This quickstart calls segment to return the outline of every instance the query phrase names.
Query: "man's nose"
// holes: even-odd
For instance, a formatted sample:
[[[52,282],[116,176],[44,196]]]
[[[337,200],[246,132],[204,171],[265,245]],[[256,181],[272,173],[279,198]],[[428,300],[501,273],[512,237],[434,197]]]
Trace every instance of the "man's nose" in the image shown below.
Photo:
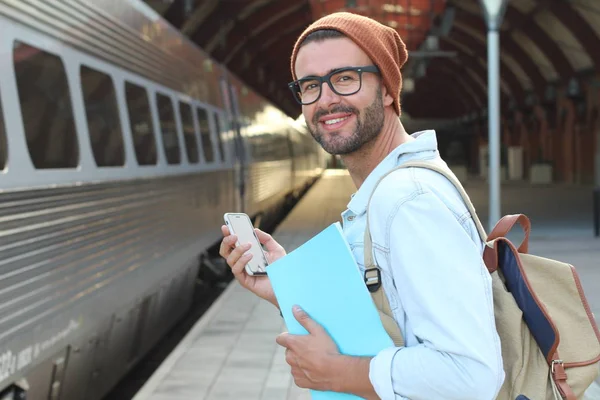
[[[319,99],[319,102],[321,106],[325,107],[331,104],[339,103],[341,96],[334,92],[331,88],[327,82],[323,82],[321,89],[321,95]]]

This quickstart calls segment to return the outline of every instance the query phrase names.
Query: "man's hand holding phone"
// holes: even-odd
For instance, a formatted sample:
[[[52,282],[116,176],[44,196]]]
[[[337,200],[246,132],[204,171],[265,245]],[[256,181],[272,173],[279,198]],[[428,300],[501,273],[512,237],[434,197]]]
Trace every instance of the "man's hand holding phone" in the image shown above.
[[[237,235],[231,234],[227,226],[223,225],[221,228],[224,238],[221,243],[219,254],[226,259],[227,263],[230,267],[234,276],[241,286],[249,290],[258,296],[270,302],[277,307],[279,307],[270,282],[267,276],[255,275],[249,275],[246,270],[246,266],[252,257],[252,253],[248,251],[251,245],[248,243],[242,243],[236,247],[236,243],[238,239]],[[258,229],[254,229],[258,238],[260,243],[266,247],[265,255],[269,264],[286,255],[285,249],[268,234]]]

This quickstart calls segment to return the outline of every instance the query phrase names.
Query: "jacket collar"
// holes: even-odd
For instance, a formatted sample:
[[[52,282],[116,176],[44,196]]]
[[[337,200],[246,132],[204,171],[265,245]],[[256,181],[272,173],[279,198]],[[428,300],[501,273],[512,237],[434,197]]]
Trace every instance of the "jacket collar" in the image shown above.
[[[383,159],[368,176],[356,193],[353,194],[351,199],[347,206],[350,211],[356,215],[362,215],[365,211],[371,194],[378,180],[388,171],[404,162],[409,160],[430,158],[437,154],[437,142],[435,130],[425,130],[410,135],[417,140],[404,143],[398,146]]]

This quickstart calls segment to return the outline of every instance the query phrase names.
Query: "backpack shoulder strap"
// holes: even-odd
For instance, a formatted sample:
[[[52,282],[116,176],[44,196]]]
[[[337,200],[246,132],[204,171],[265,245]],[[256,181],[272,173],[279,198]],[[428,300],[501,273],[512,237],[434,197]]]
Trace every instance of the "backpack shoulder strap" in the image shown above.
[[[402,168],[416,167],[430,169],[435,171],[445,176],[457,188],[475,223],[481,240],[485,243],[487,239],[487,235],[477,215],[474,207],[469,197],[455,175],[431,161],[410,161],[402,164],[389,171],[380,178],[373,189],[368,202],[366,212],[366,226],[364,234],[364,248],[365,282],[379,313],[382,323],[388,334],[392,339],[396,346],[400,347],[404,346],[404,340],[401,332],[393,316],[387,297],[383,288],[381,277],[381,273],[378,267],[374,262],[372,254],[372,242],[369,227],[369,219],[368,212],[370,203],[375,190],[379,184],[386,176],[395,171]]]

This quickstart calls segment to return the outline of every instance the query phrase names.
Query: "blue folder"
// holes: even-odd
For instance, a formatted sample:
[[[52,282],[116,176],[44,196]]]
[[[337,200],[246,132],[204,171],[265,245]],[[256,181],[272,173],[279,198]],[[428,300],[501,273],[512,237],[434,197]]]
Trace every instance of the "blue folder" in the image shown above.
[[[344,237],[339,223],[334,223],[301,246],[267,267],[267,272],[289,333],[294,334],[305,334],[309,333],[297,322],[292,312],[292,306],[299,305],[314,320],[326,329],[342,354],[358,356],[374,356],[383,349],[394,345],[382,324],[378,313],[348,244]],[[313,400],[348,400],[361,398],[350,394],[315,391],[311,391]]]

